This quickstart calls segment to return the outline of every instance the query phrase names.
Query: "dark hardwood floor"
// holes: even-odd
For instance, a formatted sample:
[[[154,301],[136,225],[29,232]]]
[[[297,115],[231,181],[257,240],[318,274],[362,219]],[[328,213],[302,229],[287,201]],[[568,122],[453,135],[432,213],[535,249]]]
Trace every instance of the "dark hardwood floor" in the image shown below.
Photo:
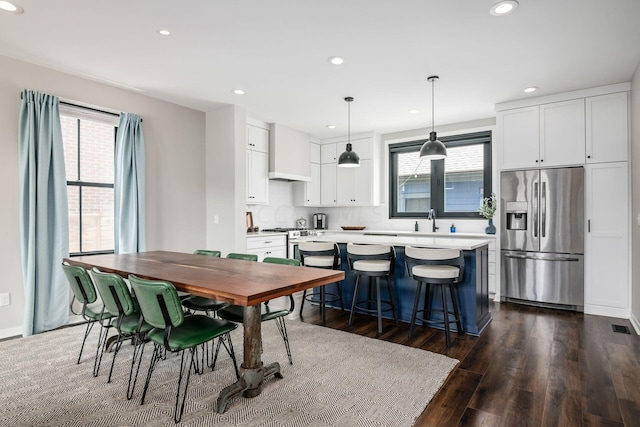
[[[402,322],[397,326],[390,320],[384,321],[384,333],[377,337],[375,318],[357,314],[353,326],[348,326],[348,312],[328,308],[326,326],[332,328],[443,354],[458,359],[460,363],[417,420],[417,426],[640,426],[640,340],[627,320],[506,303],[491,303],[493,320],[480,337],[452,335],[453,343],[447,350],[443,331],[419,326],[412,339],[408,339],[408,324]],[[301,320],[320,325],[319,307],[306,304]],[[631,335],[613,332],[613,324],[630,327]]]

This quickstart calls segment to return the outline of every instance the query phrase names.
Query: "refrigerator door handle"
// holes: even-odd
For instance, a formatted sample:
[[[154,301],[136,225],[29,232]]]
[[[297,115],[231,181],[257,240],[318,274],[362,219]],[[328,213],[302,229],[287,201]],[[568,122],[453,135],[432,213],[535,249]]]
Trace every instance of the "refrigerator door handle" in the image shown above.
[[[546,237],[546,198],[546,182],[542,181],[541,196],[541,202],[540,206],[541,214],[541,235],[543,238]]]
[[[504,254],[504,257],[508,258],[521,259],[532,259],[536,260],[555,261],[571,261],[576,262],[581,260],[574,257],[548,257],[536,255],[524,255],[508,254]]]
[[[534,182],[533,201],[533,231],[534,237],[538,238],[538,209],[539,205],[538,194],[538,186],[539,186],[538,182]]]

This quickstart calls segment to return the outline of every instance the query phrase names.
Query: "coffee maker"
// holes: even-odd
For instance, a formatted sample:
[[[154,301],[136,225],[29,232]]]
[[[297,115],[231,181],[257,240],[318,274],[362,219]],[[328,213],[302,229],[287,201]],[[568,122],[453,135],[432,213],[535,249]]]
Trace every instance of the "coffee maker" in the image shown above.
[[[317,213],[313,215],[313,228],[316,229],[327,229],[327,215],[323,213]]]

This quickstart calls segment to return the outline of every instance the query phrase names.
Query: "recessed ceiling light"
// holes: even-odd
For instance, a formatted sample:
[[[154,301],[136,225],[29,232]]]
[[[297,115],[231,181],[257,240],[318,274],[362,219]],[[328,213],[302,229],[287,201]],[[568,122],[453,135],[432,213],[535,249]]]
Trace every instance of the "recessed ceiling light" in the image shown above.
[[[159,31],[158,29],[158,32],[160,35],[167,36],[171,35],[171,32],[168,30],[164,29],[160,29]]]
[[[331,64],[336,65],[340,65],[344,63],[344,59],[341,57],[337,56],[333,56],[329,58],[328,59],[328,60]]]
[[[333,125],[326,125],[326,127],[330,129],[333,129],[337,126]]]
[[[526,93],[530,93],[534,92],[538,90],[538,87],[532,86],[524,89],[525,94]]]
[[[517,1],[513,0],[505,0],[497,3],[492,6],[490,10],[490,13],[495,16],[504,16],[509,14],[515,11],[519,5]]]
[[[419,112],[419,110],[417,109],[412,109],[408,111],[408,113],[413,114],[415,114]]]
[[[0,1],[0,9],[9,12],[19,14],[23,13],[23,8],[8,1]]]
[[[244,95],[245,93],[245,91],[241,89],[237,89],[233,90],[233,93],[239,95]]]

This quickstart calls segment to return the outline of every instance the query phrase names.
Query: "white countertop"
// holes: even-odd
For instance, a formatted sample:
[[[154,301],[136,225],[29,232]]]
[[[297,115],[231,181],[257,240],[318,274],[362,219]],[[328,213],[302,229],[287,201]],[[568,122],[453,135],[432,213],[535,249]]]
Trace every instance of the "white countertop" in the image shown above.
[[[448,248],[464,250],[473,250],[479,248],[492,242],[496,238],[475,238],[453,237],[447,234],[431,233],[427,234],[415,233],[405,233],[393,231],[341,231],[325,230],[321,235],[304,237],[298,240],[332,241],[339,243],[390,244],[396,246],[418,246],[438,248]]]
[[[356,234],[382,234],[402,236],[444,238],[477,238],[485,240],[496,240],[496,234],[476,233],[460,233],[458,232],[452,233],[448,231],[437,232],[421,231],[416,232],[414,231],[392,230],[378,230],[365,228],[364,230],[344,230],[340,229],[318,230],[319,233],[347,234],[351,235]]]

